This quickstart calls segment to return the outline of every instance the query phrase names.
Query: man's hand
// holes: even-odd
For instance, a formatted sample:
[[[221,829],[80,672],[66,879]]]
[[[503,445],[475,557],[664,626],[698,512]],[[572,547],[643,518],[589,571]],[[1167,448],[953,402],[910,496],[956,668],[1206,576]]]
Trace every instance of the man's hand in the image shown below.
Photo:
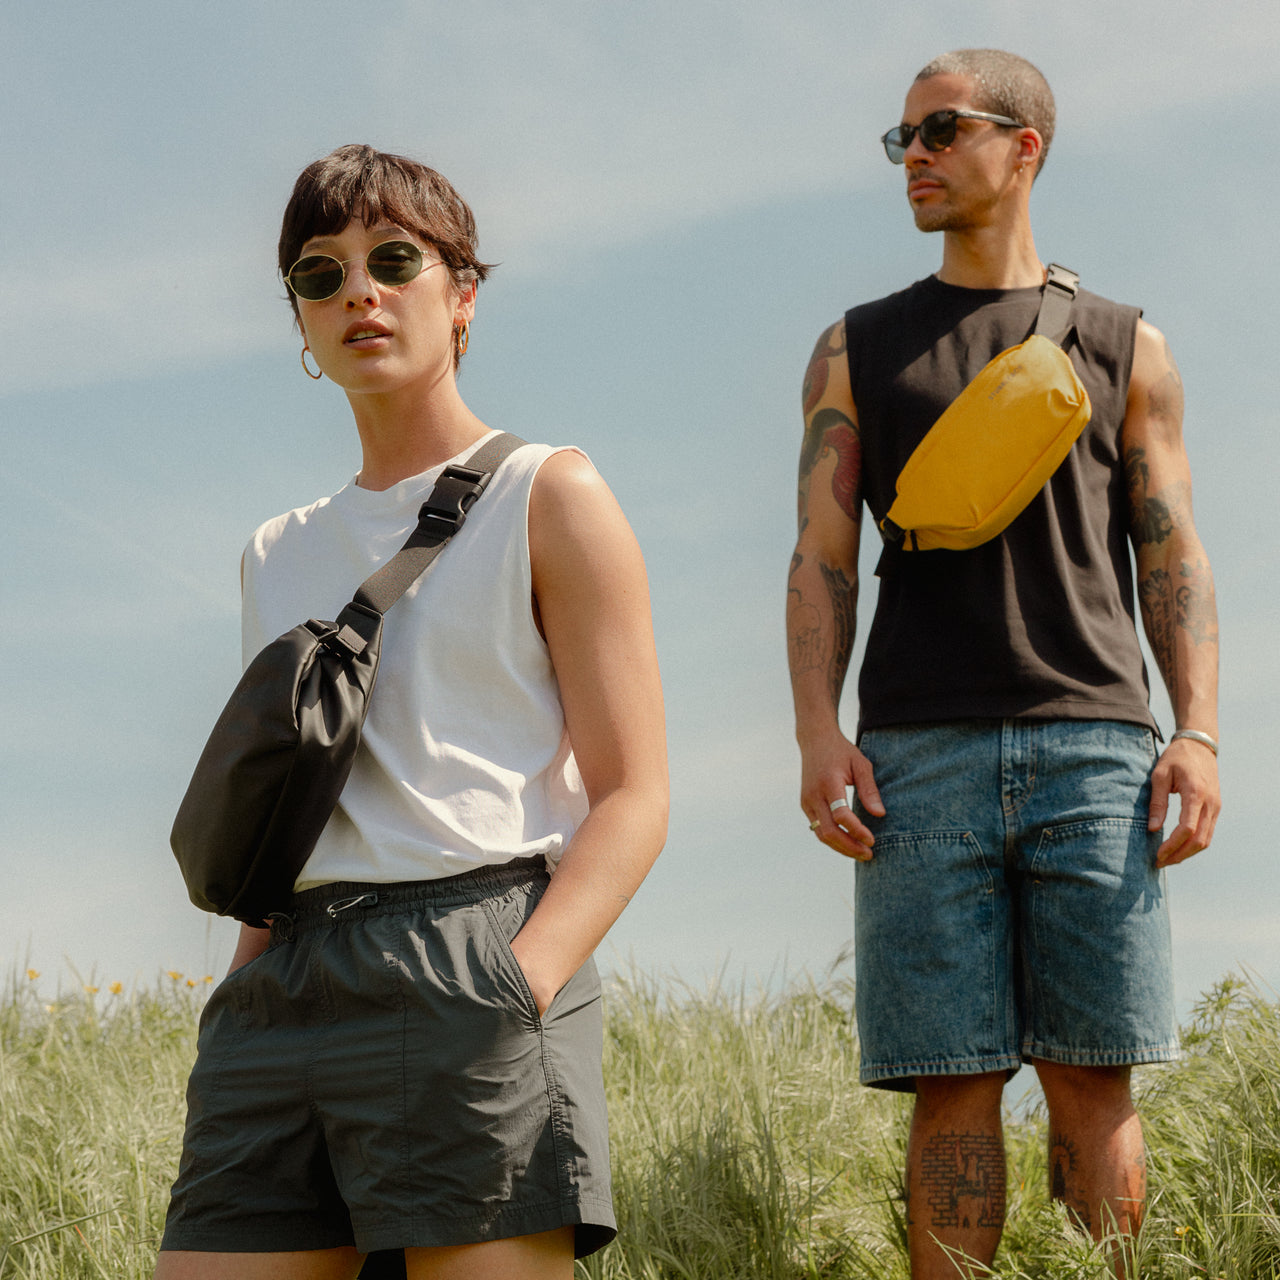
[[[869,813],[881,818],[886,811],[875,783],[872,765],[863,753],[840,733],[820,748],[802,749],[802,781],[801,806],[811,823],[816,822],[815,833],[822,842],[837,852],[860,861],[869,861],[873,855],[874,834],[858,818],[847,802],[847,787],[853,786],[858,798]]]
[[[1168,812],[1170,796],[1176,793],[1180,800],[1179,820],[1174,829],[1161,845],[1157,854],[1157,867],[1167,867],[1185,860],[1210,846],[1221,805],[1221,800],[1216,756],[1207,746],[1189,739],[1176,739],[1167,746],[1152,772],[1148,830],[1162,830]]]

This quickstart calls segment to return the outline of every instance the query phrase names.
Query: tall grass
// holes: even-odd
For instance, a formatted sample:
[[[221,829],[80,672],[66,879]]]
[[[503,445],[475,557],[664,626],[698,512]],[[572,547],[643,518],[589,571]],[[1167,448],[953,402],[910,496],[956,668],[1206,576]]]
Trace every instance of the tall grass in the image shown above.
[[[35,976],[28,971],[14,974],[0,1003],[0,1277],[149,1277],[179,1152],[185,1080],[194,1052],[196,1018],[206,983],[171,974],[151,990],[100,989],[80,982],[49,999],[39,996]]]
[[[794,982],[779,994],[720,985],[704,991],[635,975],[616,982],[609,998],[605,1041],[620,1239],[579,1268],[595,1280],[812,1280],[845,1278],[907,1280],[900,1185],[910,1101],[857,1086],[851,984],[843,978]],[[204,983],[171,974],[147,990],[99,992],[78,982],[49,1000],[25,973],[17,973],[0,996],[0,1278],[149,1277],[178,1152],[186,1080]],[[1184,1033],[1185,1061],[1138,1074],[1138,1092],[1149,1143],[1150,1212],[1136,1245],[1136,1272],[1149,1280],[1280,1280],[1280,1005],[1240,979],[1228,978],[1206,995]],[[1044,1192],[1045,1118],[1034,1112],[1008,1120],[1009,1222],[994,1271],[977,1273],[1007,1280],[1105,1280],[1108,1251],[1084,1240]]]
[[[661,987],[651,979],[635,978],[619,984],[610,1001],[606,1035],[606,1060],[619,1240],[585,1268],[590,1276],[604,1278],[797,1277],[886,1274],[898,1247],[894,1225],[903,1134],[901,1103],[859,1088],[850,984],[798,982],[780,996],[715,988],[705,993]]]

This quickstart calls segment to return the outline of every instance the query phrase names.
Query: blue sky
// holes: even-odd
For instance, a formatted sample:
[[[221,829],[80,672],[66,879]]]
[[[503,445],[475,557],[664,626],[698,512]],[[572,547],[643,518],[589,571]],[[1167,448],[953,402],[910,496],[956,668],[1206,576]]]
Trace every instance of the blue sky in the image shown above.
[[[447,173],[476,209],[483,255],[502,264],[482,290],[461,388],[483,419],[531,438],[583,444],[619,495],[647,552],[669,708],[675,805],[668,849],[601,954],[606,966],[758,980],[834,962],[851,938],[852,868],[811,839],[800,811],[782,628],[785,574],[793,542],[800,377],[817,334],[846,308],[934,271],[942,246],[912,229],[901,180],[877,146],[918,66],[950,46],[1003,44],[1037,61],[1057,91],[1060,131],[1032,204],[1040,254],[1080,270],[1087,287],[1140,306],[1168,336],[1183,371],[1198,520],[1217,573],[1223,638],[1222,759],[1226,805],[1214,850],[1170,873],[1181,1006],[1237,966],[1280,986],[1280,936],[1271,836],[1280,538],[1274,522],[1276,269],[1272,220],[1280,195],[1268,128],[1279,107],[1280,22],[1272,3],[1079,3],[1052,11],[1007,0],[895,8],[860,3],[394,4],[358,11],[331,3],[71,6],[55,2],[0,18],[3,189],[0,194],[3,619],[0,960],[41,969],[43,982],[152,980],[159,971],[221,972],[234,930],[189,908],[166,842],[170,821],[202,741],[238,672],[238,554],[262,519],[341,487],[359,463],[343,396],[305,379],[273,260],[280,213],[298,169],[342,142],[365,141],[420,157]]]

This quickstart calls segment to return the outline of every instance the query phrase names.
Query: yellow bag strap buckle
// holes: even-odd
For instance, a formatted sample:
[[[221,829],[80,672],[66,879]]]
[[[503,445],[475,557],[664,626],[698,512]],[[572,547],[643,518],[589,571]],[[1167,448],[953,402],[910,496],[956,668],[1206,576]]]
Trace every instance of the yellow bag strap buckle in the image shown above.
[[[1073,327],[1071,311],[1079,286],[1079,275],[1058,264],[1052,263],[1047,266],[1046,278],[1040,305],[1032,332],[1045,336],[1060,346],[1064,346]]]

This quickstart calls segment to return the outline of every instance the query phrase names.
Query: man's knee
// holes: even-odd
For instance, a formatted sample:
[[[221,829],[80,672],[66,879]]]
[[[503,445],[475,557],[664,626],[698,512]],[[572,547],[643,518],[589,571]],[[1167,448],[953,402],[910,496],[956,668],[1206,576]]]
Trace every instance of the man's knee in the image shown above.
[[[969,1114],[992,1113],[999,1118],[1003,1091],[1007,1076],[1003,1071],[968,1075],[950,1075],[915,1077],[917,1115],[959,1113]]]
[[[1131,1086],[1131,1068],[1127,1066],[1085,1066],[1036,1060],[1034,1064],[1050,1112],[1065,1110],[1075,1111],[1084,1110],[1097,1114],[1116,1111],[1125,1112],[1132,1109]]]

